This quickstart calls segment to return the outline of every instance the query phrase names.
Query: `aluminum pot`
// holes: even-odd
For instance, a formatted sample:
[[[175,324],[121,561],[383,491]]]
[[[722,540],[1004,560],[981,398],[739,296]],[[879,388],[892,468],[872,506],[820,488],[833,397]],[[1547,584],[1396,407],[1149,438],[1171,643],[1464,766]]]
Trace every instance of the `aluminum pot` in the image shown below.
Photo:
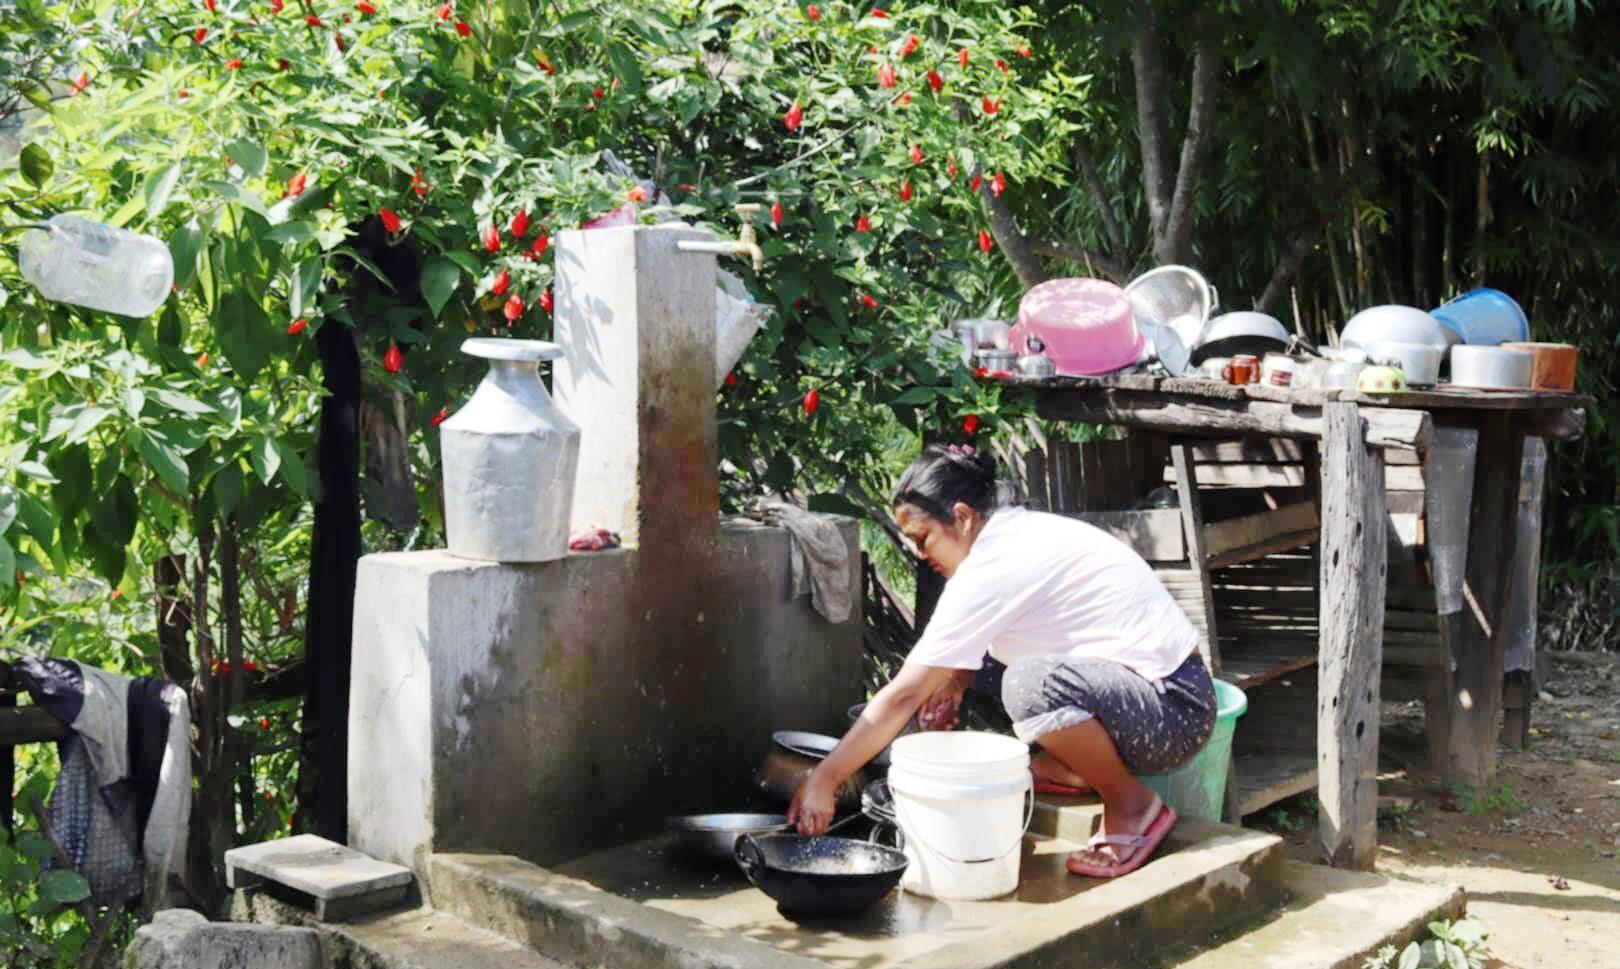
[[[555,406],[538,374],[538,362],[562,356],[560,345],[542,341],[495,338],[470,338],[461,343],[462,353],[489,360],[489,369],[472,398],[441,426],[439,434],[444,480],[445,518],[448,552],[461,557],[498,562],[541,562],[564,558],[568,553],[570,515],[580,448],[580,429]]]
[[[1407,384],[1423,386],[1435,384],[1438,380],[1439,369],[1444,354],[1441,349],[1430,344],[1392,341],[1386,341],[1371,344],[1366,348],[1371,362],[1393,364],[1402,370]]]
[[[689,854],[727,861],[733,860],[736,840],[743,834],[760,835],[788,832],[789,828],[787,816],[779,814],[722,813],[671,817],[668,823],[679,847]]]
[[[819,765],[837,744],[837,738],[800,731],[779,731],[774,734],[771,749],[756,773],[755,780],[757,788],[773,801],[784,805],[789,804],[800,786],[814,768]],[[835,803],[840,813],[859,807],[861,790],[868,781],[867,772],[863,769],[845,781],[835,792]]]
[[[1534,369],[1534,356],[1527,351],[1491,346],[1460,344],[1450,350],[1451,379],[1453,386],[1483,389],[1522,389],[1531,387]]]

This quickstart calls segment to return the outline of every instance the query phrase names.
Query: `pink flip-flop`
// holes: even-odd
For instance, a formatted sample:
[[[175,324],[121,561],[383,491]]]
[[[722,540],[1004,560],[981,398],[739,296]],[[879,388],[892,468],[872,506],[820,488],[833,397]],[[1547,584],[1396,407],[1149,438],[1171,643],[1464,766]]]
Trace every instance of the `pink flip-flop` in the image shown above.
[[[1176,812],[1160,800],[1158,812],[1141,835],[1111,835],[1099,834],[1087,841],[1086,850],[1106,845],[1134,849],[1128,860],[1109,867],[1096,867],[1077,860],[1076,854],[1071,854],[1067,861],[1067,868],[1071,873],[1094,878],[1114,878],[1134,871],[1146,862],[1161,844],[1178,821]]]

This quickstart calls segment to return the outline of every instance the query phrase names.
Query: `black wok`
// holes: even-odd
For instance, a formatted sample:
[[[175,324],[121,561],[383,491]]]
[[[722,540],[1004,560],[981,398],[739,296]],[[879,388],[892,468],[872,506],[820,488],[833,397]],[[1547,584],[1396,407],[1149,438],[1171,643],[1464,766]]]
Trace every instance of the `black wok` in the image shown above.
[[[874,904],[898,884],[908,865],[903,852],[867,842],[847,838],[782,834],[757,836],[744,834],[736,840],[735,858],[749,880],[777,903],[785,915],[818,915],[853,914]]]

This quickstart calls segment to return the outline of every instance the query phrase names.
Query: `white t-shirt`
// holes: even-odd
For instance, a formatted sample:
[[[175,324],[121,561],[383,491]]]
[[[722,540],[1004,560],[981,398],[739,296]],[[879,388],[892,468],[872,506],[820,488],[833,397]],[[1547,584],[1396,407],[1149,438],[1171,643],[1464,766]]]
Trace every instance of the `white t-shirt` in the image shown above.
[[[977,670],[987,651],[1003,664],[1030,655],[1058,654],[1113,660],[1154,681],[1173,673],[1199,645],[1196,630],[1146,562],[1128,546],[1092,525],[1062,516],[1010,507],[995,510],[945,588],[927,627],[907,660],[934,667]]]

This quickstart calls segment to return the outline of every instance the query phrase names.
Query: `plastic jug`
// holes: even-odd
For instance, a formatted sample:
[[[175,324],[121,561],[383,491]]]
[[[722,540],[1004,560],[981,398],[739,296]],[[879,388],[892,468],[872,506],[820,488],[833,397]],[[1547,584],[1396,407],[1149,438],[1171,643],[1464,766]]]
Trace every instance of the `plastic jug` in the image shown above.
[[[58,214],[42,227],[26,232],[20,248],[21,273],[48,299],[129,317],[145,317],[159,308],[170,293],[173,277],[173,263],[169,248],[159,239],[67,214]]]

